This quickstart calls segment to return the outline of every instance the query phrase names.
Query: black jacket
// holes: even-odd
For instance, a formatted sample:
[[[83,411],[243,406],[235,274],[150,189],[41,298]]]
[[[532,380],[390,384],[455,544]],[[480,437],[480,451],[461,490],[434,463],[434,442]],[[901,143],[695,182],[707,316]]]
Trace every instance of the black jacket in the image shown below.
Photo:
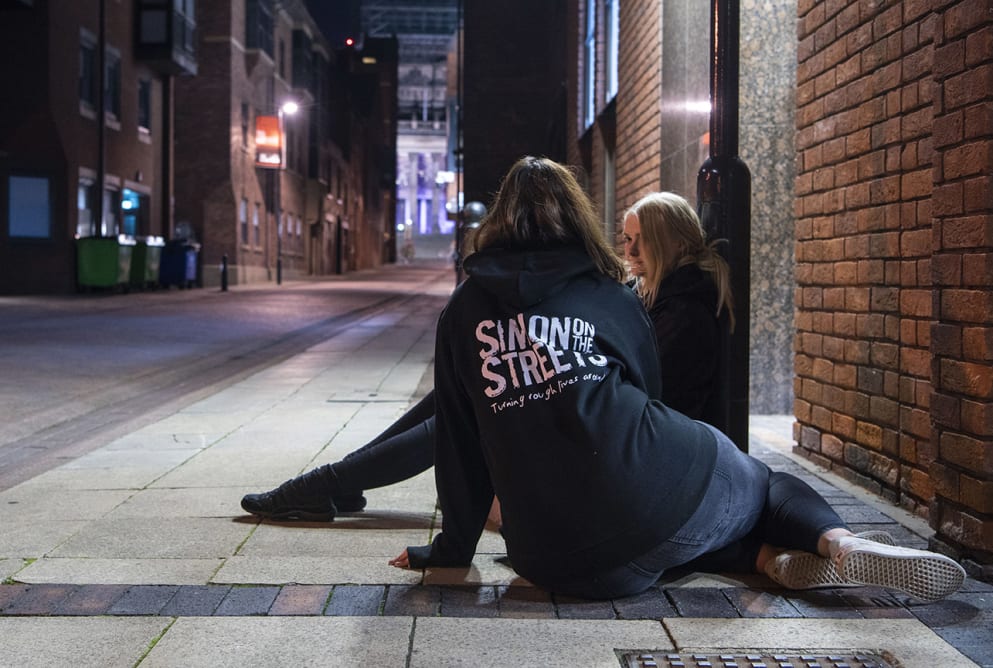
[[[469,278],[457,288],[439,321],[436,343],[435,380],[437,433],[435,459],[436,479],[444,527],[431,546],[407,548],[411,567],[467,566],[471,561],[495,491],[501,502],[504,536],[513,568],[532,582],[546,587],[622,565],[670,537],[696,510],[712,474],[717,447],[712,433],[704,426],[661,404],[658,359],[652,330],[644,308],[631,290],[597,272],[587,254],[578,248],[549,251],[481,251],[465,261]]]
[[[719,427],[723,426],[718,416],[715,387],[721,350],[719,329],[727,324],[716,316],[718,293],[713,280],[695,264],[679,267],[662,280],[655,301],[648,310],[654,326],[660,361],[662,385],[662,399],[665,404],[689,416]]]

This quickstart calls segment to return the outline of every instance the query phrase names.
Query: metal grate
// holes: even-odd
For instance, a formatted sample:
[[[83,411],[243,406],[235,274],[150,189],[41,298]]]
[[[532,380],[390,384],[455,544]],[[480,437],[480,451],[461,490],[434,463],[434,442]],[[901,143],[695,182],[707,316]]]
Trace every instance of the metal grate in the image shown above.
[[[776,653],[767,654],[749,653],[678,653],[639,651],[629,651],[622,654],[621,661],[622,668],[893,668],[881,656],[868,653],[846,654],[807,654],[791,655]]]

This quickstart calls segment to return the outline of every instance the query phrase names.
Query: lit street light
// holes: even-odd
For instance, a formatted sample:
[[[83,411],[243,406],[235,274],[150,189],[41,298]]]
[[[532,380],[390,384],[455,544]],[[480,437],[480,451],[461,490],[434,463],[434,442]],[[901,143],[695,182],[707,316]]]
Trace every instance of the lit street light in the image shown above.
[[[282,172],[285,168],[286,154],[286,146],[284,126],[284,115],[295,115],[299,109],[298,103],[293,100],[289,100],[280,105],[277,111],[279,137],[280,135],[280,153],[279,170],[275,178],[279,180],[279,187],[274,203],[277,226],[276,273],[276,279],[277,285],[281,285],[282,279],[282,259],[281,255],[282,249],[283,222],[281,208],[281,184]]]

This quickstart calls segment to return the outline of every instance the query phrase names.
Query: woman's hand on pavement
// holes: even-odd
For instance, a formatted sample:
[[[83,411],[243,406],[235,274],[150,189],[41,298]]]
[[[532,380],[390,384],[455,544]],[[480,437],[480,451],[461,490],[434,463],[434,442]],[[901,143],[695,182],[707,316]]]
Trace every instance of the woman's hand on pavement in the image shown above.
[[[394,558],[389,561],[389,565],[399,568],[409,568],[409,558],[406,548],[401,554]]]

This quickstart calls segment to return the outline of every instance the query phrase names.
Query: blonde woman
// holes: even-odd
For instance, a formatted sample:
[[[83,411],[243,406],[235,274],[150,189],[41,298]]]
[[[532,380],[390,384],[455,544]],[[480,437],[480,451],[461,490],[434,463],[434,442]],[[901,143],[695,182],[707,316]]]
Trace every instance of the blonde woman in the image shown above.
[[[721,329],[733,329],[734,319],[728,265],[715,249],[716,242],[707,243],[702,226],[694,210],[684,198],[668,191],[648,194],[634,204],[624,216],[622,237],[626,263],[633,280],[631,284],[647,309],[654,327],[662,375],[662,402],[694,419],[716,425],[715,387],[720,356]]]

